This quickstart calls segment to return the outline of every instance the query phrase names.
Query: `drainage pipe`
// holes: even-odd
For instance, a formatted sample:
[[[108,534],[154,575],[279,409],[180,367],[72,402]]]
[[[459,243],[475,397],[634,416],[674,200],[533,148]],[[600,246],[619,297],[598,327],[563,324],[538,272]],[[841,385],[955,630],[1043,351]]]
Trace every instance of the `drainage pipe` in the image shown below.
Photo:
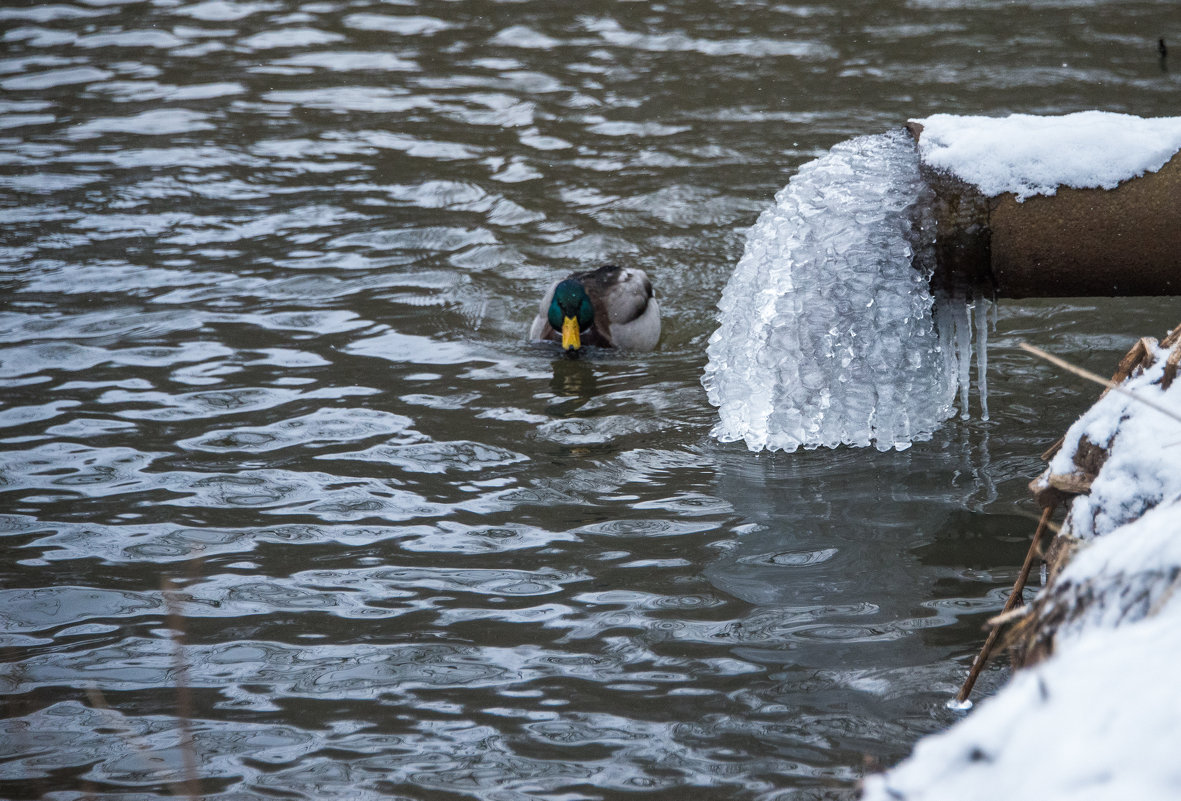
[[[1156,172],[1147,172],[1106,190],[1059,187],[1054,195],[1033,196],[1019,202],[1013,192],[987,197],[975,186],[951,174],[922,165],[922,174],[934,193],[933,211],[936,218],[936,286],[971,289],[999,298],[1181,295],[1181,155],[1179,151]],[[906,126],[918,143],[924,126],[913,121]]]

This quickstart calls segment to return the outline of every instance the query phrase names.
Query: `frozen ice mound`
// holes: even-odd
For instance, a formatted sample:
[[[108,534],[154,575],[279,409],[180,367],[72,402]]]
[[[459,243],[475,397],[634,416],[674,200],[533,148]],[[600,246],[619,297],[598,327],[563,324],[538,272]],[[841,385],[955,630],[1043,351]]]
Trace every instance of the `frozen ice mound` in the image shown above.
[[[968,369],[951,340],[971,336],[966,308],[943,303],[937,313],[928,284],[933,266],[934,223],[927,216],[929,190],[920,178],[917,150],[907,132],[900,131],[857,138],[837,145],[826,155],[802,166],[748,233],[744,251],[719,301],[719,326],[709,341],[703,384],[720,417],[711,434],[723,442],[743,440],[751,450],[874,445],[881,450],[904,449],[915,441],[929,439],[937,426],[951,415],[960,370]],[[935,313],[946,314],[943,344],[935,325]]]

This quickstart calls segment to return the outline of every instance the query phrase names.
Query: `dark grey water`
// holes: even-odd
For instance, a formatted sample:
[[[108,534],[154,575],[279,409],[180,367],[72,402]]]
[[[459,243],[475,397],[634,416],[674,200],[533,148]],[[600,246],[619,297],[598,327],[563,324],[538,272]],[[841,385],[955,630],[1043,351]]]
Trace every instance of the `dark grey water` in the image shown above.
[[[1004,303],[989,345],[992,420],[951,421],[935,440],[898,454],[847,450],[758,456],[708,439],[713,414],[698,383],[715,303],[749,226],[796,166],[841,140],[931,113],[1067,112],[1091,107],[1149,115],[1178,114],[1179,79],[1157,61],[1156,38],[1181,39],[1174,3],[812,3],[280,2],[276,0],[98,1],[0,7],[0,622],[0,795],[13,799],[103,797],[514,799],[828,798],[849,795],[867,766],[891,763],[954,716],[943,708],[979,644],[979,623],[1001,604],[1033,526],[1024,483],[1039,470],[1038,454],[1094,396],[1015,348],[1025,338],[1105,372],[1135,337],[1176,324],[1173,301]],[[553,277],[608,259],[640,265],[654,278],[665,310],[665,339],[656,354],[566,361],[522,341],[536,298]]]

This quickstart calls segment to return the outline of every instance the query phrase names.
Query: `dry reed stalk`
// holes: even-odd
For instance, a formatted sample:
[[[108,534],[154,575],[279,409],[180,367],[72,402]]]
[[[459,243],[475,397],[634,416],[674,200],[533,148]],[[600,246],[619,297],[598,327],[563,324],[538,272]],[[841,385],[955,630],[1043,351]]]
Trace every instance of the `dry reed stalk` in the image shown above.
[[[1147,347],[1148,338],[1140,338],[1125,355],[1120,361],[1110,380],[1114,384],[1121,383],[1129,377],[1135,369],[1141,365],[1150,352]],[[1065,442],[1065,435],[1061,435],[1041,456],[1042,461],[1049,462]],[[1108,389],[1105,389],[1100,398],[1106,395]],[[1181,332],[1181,326],[1177,327],[1176,332]]]
[[[1021,569],[1014,584],[1013,589],[999,616],[1004,617],[1014,610],[1020,601],[1033,561],[1039,550],[1040,541],[1049,525],[1049,519],[1055,507],[1046,507],[1043,511]],[[981,650],[976,657],[970,669],[969,674],[956,696],[956,701],[961,704],[966,702],[980,674],[987,662],[1003,627],[998,625],[992,628]]]
[[[196,756],[192,731],[192,720],[193,704],[187,664],[184,654],[184,620],[176,594],[175,586],[170,578],[165,576],[162,582],[162,595],[168,611],[168,622],[174,646],[173,655],[177,697],[177,715],[180,738],[179,746],[183,763],[183,781],[177,784],[190,801],[196,801],[200,796],[200,782],[198,777]]]
[[[1172,349],[1167,358],[1161,383],[1162,389],[1167,390],[1175,379],[1178,371],[1178,367],[1181,362],[1181,347]]]
[[[1111,390],[1129,397],[1181,423],[1181,414],[1153,400],[1146,398],[1094,373],[1073,365],[1068,362],[1027,343],[1022,342],[1019,347],[1069,372],[1106,387]]]
[[[119,733],[123,740],[133,749],[135,753],[143,758],[145,767],[154,768],[151,764],[150,757],[155,749],[139,735],[129,731],[123,731],[115,710],[111,708],[100,688],[92,684],[85,687],[84,691],[91,707],[110,716],[112,728],[119,729]],[[178,782],[170,782],[169,785],[173,796],[178,797],[196,798],[188,787]]]

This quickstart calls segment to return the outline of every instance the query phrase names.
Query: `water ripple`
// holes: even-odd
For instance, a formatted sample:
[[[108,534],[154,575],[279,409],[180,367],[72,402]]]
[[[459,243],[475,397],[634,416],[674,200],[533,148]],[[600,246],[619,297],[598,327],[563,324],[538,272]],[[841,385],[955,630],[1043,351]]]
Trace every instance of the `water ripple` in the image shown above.
[[[0,7],[4,49],[0,62],[0,528],[3,647],[0,796],[171,798],[193,759],[203,798],[460,797],[521,801],[699,795],[746,799],[848,797],[869,758],[887,763],[948,719],[943,707],[1024,553],[1025,521],[997,510],[1022,500],[1030,461],[1091,395],[1030,368],[1014,344],[1035,335],[1100,372],[1142,334],[1176,324],[1169,302],[1016,303],[1002,307],[990,355],[997,419],[984,429],[968,423],[890,459],[850,450],[756,460],[708,440],[712,414],[697,382],[719,292],[752,220],[801,163],[854,134],[877,132],[923,112],[1009,108],[1018,94],[1029,111],[1058,114],[1082,104],[1150,115],[1175,113],[1177,75],[1163,72],[1138,29],[1160,15],[1154,3],[1061,2],[1042,8],[1046,30],[1073,30],[1079,46],[1064,60],[1060,36],[1022,35],[1021,8],[953,3],[868,4],[853,15],[833,4],[599,5],[444,2],[283,4],[274,0],[190,0],[134,5],[57,1]],[[666,320],[658,351],[567,359],[523,341],[540,293],[557,277],[605,260],[637,264],[653,278]]]
[[[370,409],[337,409],[320,409],[310,414],[292,418],[267,426],[242,427],[211,432],[196,438],[178,441],[178,446],[213,452],[239,451],[264,452],[296,446],[317,445],[398,434],[411,439],[421,436],[409,428],[414,422],[408,417]]]
[[[139,392],[114,390],[104,393],[100,400],[103,404],[121,407],[117,414],[122,417],[135,420],[172,421],[206,419],[260,411],[291,403],[296,400],[333,399],[373,394],[376,390],[364,387],[323,388],[306,391],[269,387],[239,387],[220,390],[209,390],[173,395],[157,391]]]

